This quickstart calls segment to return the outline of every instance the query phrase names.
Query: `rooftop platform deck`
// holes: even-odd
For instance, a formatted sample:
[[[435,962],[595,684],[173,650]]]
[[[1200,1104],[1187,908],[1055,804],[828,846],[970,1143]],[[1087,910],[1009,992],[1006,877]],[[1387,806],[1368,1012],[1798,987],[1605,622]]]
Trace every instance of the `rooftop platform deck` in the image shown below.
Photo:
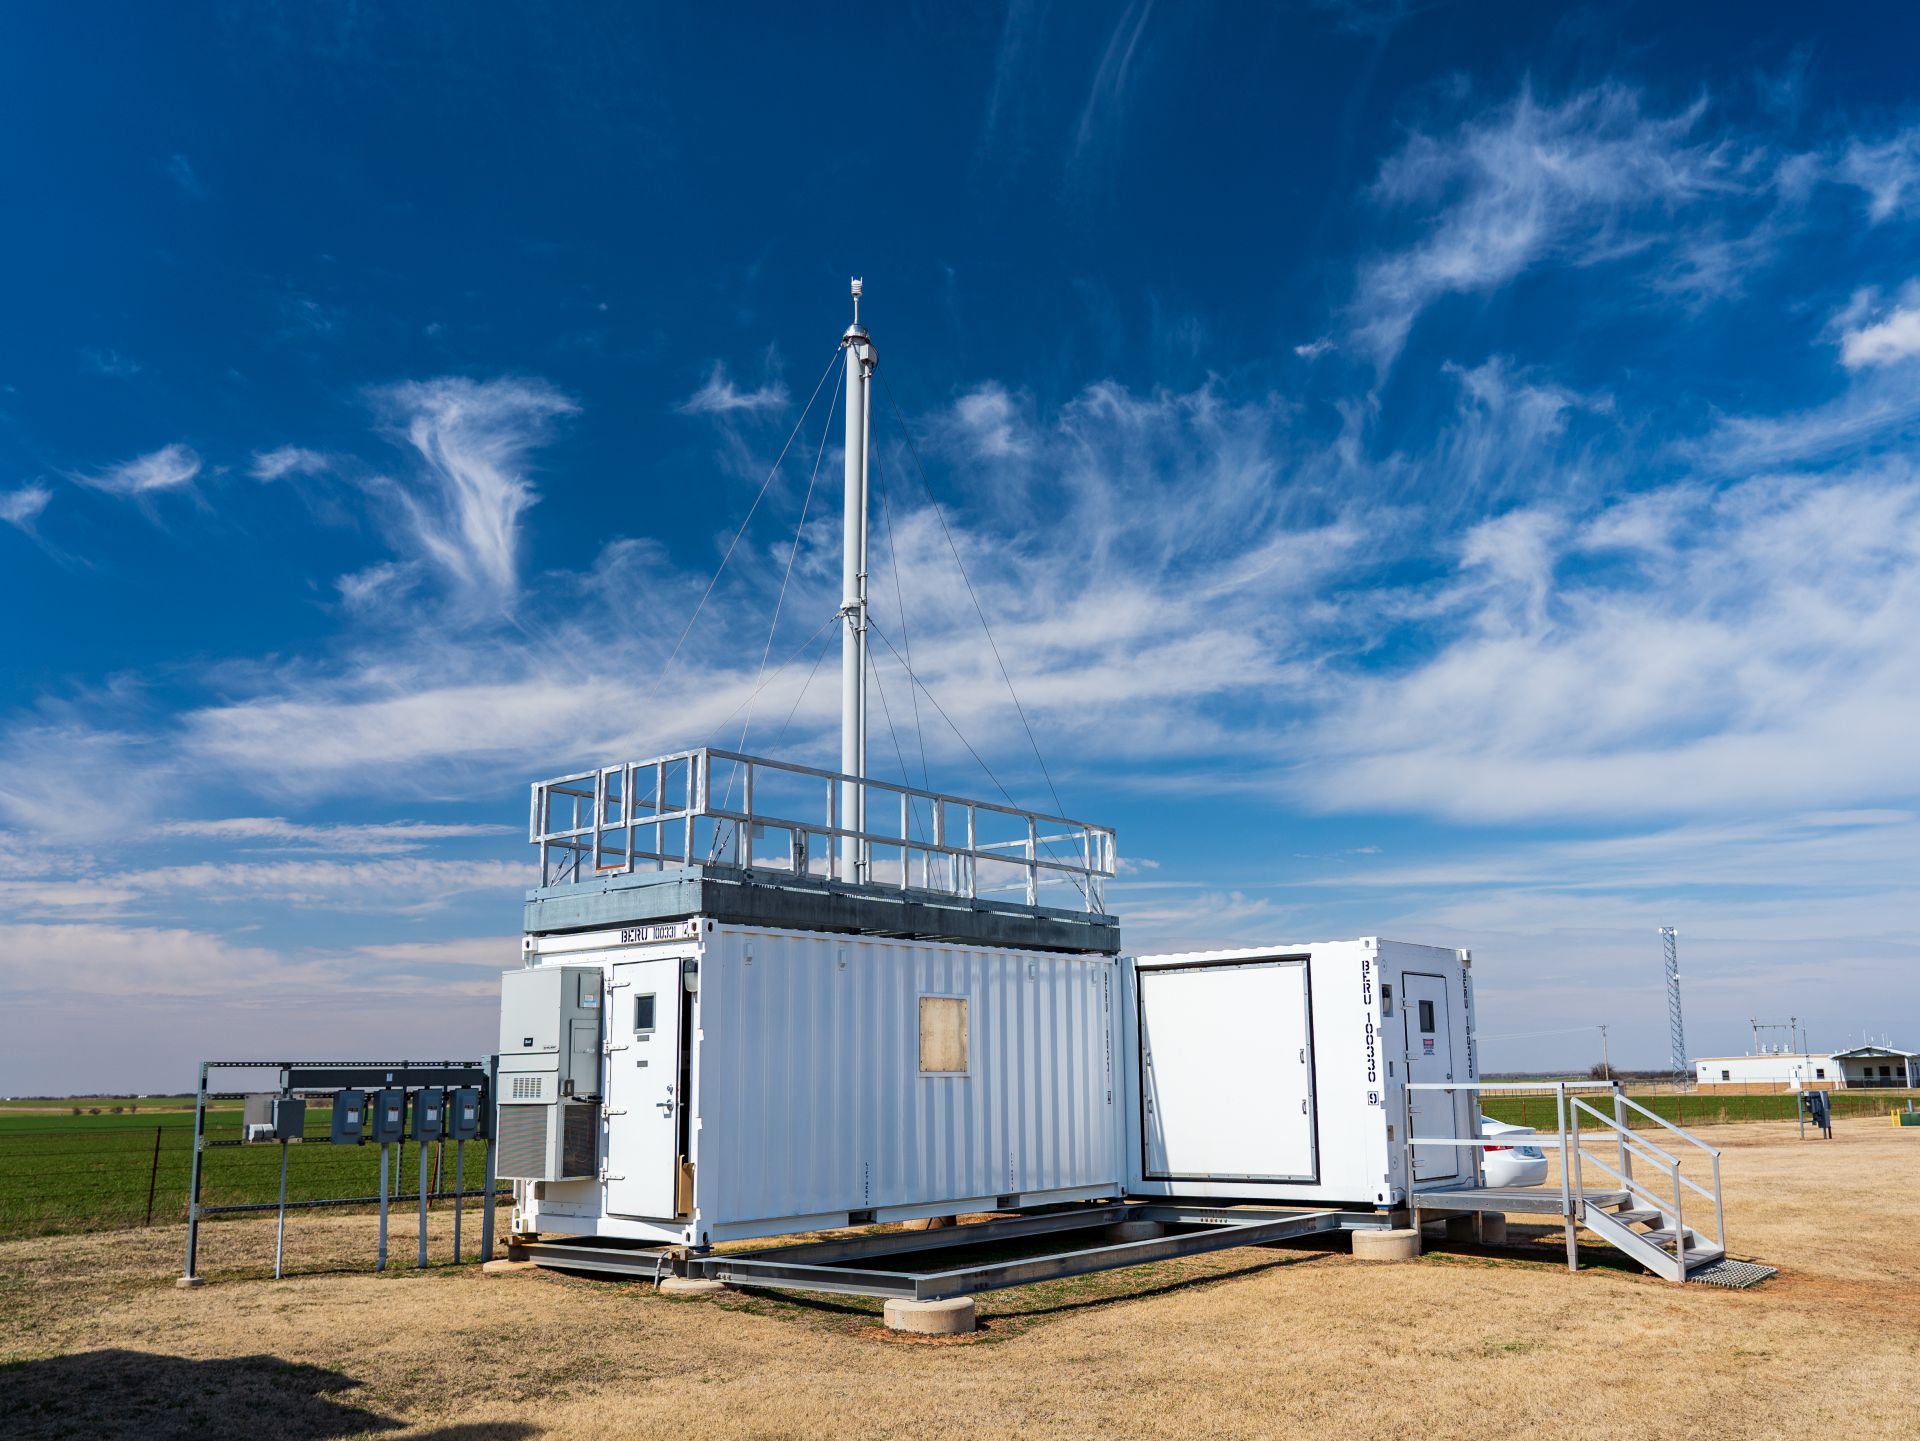
[[[626,925],[697,915],[748,924],[936,939],[961,943],[1093,952],[1117,951],[1120,927],[1104,908],[1104,885],[1116,868],[1113,830],[1034,811],[704,747],[534,784],[529,838],[540,851],[541,885],[527,896],[526,930],[541,933]]]

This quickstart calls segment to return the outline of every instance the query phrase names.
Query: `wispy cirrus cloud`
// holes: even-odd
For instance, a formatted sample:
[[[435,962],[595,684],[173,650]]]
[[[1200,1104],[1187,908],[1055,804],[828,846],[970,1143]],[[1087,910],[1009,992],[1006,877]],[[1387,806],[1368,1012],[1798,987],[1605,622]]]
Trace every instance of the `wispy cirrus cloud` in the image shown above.
[[[144,367],[140,362],[113,349],[84,348],[81,352],[81,358],[89,370],[98,375],[109,378],[126,379],[140,373]]]
[[[111,494],[128,497],[144,497],[185,488],[201,473],[204,464],[196,451],[183,443],[175,443],[96,472],[76,472],[71,476],[76,482]]]
[[[756,415],[774,411],[786,406],[789,397],[785,385],[776,379],[769,379],[754,389],[745,389],[734,381],[723,362],[715,360],[702,387],[676,405],[675,409],[684,414],[710,416]]]
[[[51,499],[51,489],[39,483],[31,483],[13,490],[0,492],[0,521],[13,525],[31,534],[36,520],[46,509]]]
[[[1349,314],[1357,346],[1382,370],[1392,364],[1419,314],[1445,296],[1493,290],[1546,260],[1589,265],[1643,249],[1664,232],[1674,211],[1744,183],[1728,146],[1699,136],[1705,102],[1665,115],[1648,112],[1637,90],[1608,83],[1554,104],[1538,100],[1531,88],[1443,134],[1416,132],[1381,168],[1371,194],[1381,209],[1413,217],[1421,233],[1413,243],[1362,264]]]
[[[445,377],[384,387],[374,393],[374,401],[395,432],[414,453],[418,467],[407,480],[380,479],[369,484],[394,503],[389,527],[398,545],[445,578],[461,602],[492,609],[511,607],[519,588],[518,564],[523,516],[539,497],[529,469],[531,454],[549,438],[555,421],[578,411],[574,401],[544,380],[506,377],[487,381]]]
[[[1857,296],[1841,326],[1840,351],[1842,363],[1850,369],[1886,365],[1920,356],[1920,282],[1908,282],[1897,304],[1881,308],[1869,292]]]
[[[255,479],[268,482],[291,476],[314,476],[325,474],[333,465],[331,458],[321,452],[293,445],[284,445],[254,454],[248,472]]]
[[[1152,16],[1153,0],[1134,0],[1112,25],[1079,113],[1068,152],[1066,169],[1070,180],[1080,178],[1114,150],[1123,127],[1130,90],[1141,55],[1142,40]]]
[[[153,829],[156,836],[255,844],[261,847],[340,852],[364,855],[383,855],[417,850],[432,842],[509,834],[513,828],[496,824],[393,822],[366,824],[322,824],[295,822],[282,817],[231,817],[212,819],[166,821]]]
[[[1856,138],[1847,142],[1835,168],[1839,179],[1860,189],[1867,197],[1867,215],[1875,225],[1910,213],[1920,206],[1920,127],[1901,130],[1878,140]]]
[[[1702,814],[1854,802],[1865,806],[1920,793],[1920,760],[1905,739],[1906,718],[1920,703],[1920,666],[1904,639],[1920,616],[1920,482],[1905,465],[1828,475],[1755,478],[1718,491],[1691,486],[1660,512],[1661,492],[1576,513],[1545,504],[1480,523],[1470,530],[1429,632],[1448,639],[1417,665],[1332,683],[1328,713],[1299,736],[1317,764],[1288,785],[1317,806],[1411,811],[1477,821]],[[1636,505],[1635,543],[1624,549],[1613,511]],[[1643,539],[1652,524],[1665,526],[1654,545]]]
[[[187,156],[176,152],[170,156],[165,167],[167,175],[182,192],[194,200],[206,200],[207,191],[196,170]]]

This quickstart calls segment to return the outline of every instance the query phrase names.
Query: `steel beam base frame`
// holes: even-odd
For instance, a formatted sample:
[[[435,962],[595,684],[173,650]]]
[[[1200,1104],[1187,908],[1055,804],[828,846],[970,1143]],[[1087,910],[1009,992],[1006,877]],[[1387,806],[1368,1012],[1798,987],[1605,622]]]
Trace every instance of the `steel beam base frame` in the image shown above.
[[[665,1249],[613,1246],[574,1239],[522,1241],[527,1257],[551,1268],[643,1277],[673,1274],[719,1281],[732,1286],[931,1301],[1241,1247],[1299,1240],[1342,1231],[1387,1228],[1392,1217],[1380,1211],[1250,1209],[1182,1204],[1107,1203],[926,1231],[871,1234],[742,1252],[682,1255]],[[1078,1232],[1101,1231],[1124,1222],[1149,1222],[1179,1229],[1148,1239],[1069,1245],[1037,1255],[955,1264],[948,1253],[1056,1235],[1066,1242]],[[912,1268],[914,1256],[941,1256],[939,1269]]]

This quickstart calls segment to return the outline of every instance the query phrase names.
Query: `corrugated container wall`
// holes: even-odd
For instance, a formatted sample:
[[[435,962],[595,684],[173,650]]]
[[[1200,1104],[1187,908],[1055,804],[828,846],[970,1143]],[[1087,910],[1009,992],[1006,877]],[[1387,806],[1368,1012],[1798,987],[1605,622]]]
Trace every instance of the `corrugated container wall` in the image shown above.
[[[778,1218],[1095,1189],[1116,1192],[1121,1173],[1114,1079],[1115,961],[1110,957],[988,950],[924,941],[722,927],[709,934],[702,956],[696,1086],[696,1190],[702,1226],[721,1227]],[[920,1043],[922,998],[964,998],[967,1046],[963,1073],[923,1074]]]

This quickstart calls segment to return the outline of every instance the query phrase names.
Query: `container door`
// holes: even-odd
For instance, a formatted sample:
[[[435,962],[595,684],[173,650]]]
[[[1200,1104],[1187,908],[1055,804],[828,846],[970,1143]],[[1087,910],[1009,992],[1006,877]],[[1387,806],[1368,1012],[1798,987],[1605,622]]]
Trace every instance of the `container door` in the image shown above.
[[[1306,960],[1299,958],[1138,970],[1142,1143],[1145,1178],[1157,1180],[1256,1181],[1312,1181],[1317,1177],[1309,992]]]
[[[1454,1079],[1447,983],[1441,976],[1409,973],[1403,976],[1402,1010],[1406,1037],[1408,1079],[1415,1082],[1450,1082]],[[1409,1093],[1412,1138],[1456,1136],[1457,1092],[1414,1090]],[[1452,1146],[1424,1146],[1413,1146],[1415,1181],[1455,1178],[1460,1174],[1461,1148]]]
[[[608,992],[606,1023],[607,1130],[606,1207],[611,1214],[648,1218],[671,1218],[679,1214],[676,1203],[681,1155],[681,1022],[681,959],[676,957],[615,964]]]

